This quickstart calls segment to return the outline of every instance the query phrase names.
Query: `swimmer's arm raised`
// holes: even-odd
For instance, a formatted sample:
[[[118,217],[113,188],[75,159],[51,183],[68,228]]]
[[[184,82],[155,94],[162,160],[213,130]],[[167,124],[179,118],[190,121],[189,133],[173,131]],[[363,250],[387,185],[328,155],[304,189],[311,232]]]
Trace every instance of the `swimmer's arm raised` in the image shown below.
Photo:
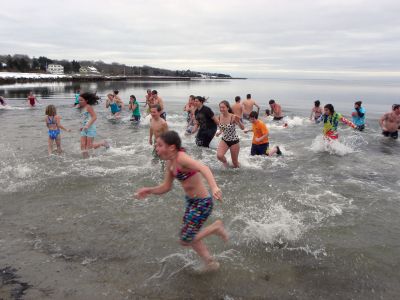
[[[170,170],[169,164],[167,164],[167,167],[165,173],[164,181],[161,185],[154,187],[143,187],[136,191],[135,196],[136,198],[141,199],[142,199],[151,194],[155,194],[158,195],[163,194],[171,190],[172,186],[173,179],[174,179]]]

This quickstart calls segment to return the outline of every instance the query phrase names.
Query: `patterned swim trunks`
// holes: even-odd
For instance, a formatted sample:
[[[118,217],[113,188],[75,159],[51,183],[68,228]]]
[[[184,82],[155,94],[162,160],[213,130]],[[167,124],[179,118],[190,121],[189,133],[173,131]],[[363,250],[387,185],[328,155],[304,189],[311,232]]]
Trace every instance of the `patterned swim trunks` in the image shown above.
[[[183,219],[183,223],[180,236],[181,241],[186,242],[190,242],[194,239],[195,235],[199,232],[203,224],[209,217],[212,211],[213,206],[213,202],[211,197],[201,198],[190,198],[186,196],[186,208],[185,213]]]

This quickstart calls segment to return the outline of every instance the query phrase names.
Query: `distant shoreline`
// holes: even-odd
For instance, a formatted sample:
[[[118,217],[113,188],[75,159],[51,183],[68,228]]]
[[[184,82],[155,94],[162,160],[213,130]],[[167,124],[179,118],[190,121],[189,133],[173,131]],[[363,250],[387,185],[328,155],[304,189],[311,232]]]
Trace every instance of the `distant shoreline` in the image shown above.
[[[0,72],[0,85],[20,83],[43,82],[85,82],[108,81],[180,81],[203,80],[215,80],[246,79],[248,78],[234,78],[230,77],[208,78],[185,77],[157,76],[117,76],[95,75],[61,75],[41,73],[22,73]]]

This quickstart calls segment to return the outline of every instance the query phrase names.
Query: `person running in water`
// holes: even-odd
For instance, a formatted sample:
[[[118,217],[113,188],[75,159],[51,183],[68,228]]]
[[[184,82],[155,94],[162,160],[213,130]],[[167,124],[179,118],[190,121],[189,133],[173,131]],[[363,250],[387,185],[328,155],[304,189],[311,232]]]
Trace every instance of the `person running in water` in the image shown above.
[[[145,102],[144,107],[145,109],[147,107],[146,111],[147,115],[150,114],[150,109],[153,104],[152,96],[152,92],[151,89],[147,89],[145,97]]]
[[[196,138],[196,145],[200,147],[209,147],[210,143],[214,137],[217,130],[218,121],[213,112],[209,107],[204,105],[205,100],[206,101],[205,97],[197,96],[195,98],[195,103],[196,107],[195,116],[196,121],[191,134],[197,133]]]
[[[106,108],[110,108],[112,116],[113,116],[116,118],[120,118],[120,113],[124,105],[121,99],[114,94],[111,94],[111,93],[107,95],[108,99],[106,101]]]
[[[27,101],[30,105],[32,107],[36,106],[36,102],[40,103],[34,95],[32,91],[31,90],[27,98]]]
[[[321,107],[320,106],[320,102],[321,101],[317,100],[315,101],[314,102],[314,106],[311,111],[310,120],[312,120],[317,124],[318,124],[322,121],[321,120],[320,118],[323,113],[323,111]]]
[[[365,107],[361,107],[362,102],[361,101],[357,101],[354,105],[354,109],[352,113],[352,119],[353,123],[357,126],[356,129],[360,131],[363,131],[365,128],[365,114],[366,112],[364,108]]]
[[[194,126],[195,122],[195,115],[194,115],[196,108],[194,101],[195,103],[195,97],[194,95],[190,95],[188,101],[184,107],[184,111],[187,112],[187,116],[186,121],[187,121],[186,134],[190,134]]]
[[[1,95],[0,98],[0,105],[5,106],[7,105],[7,103],[3,97]]]
[[[335,112],[334,108],[332,104],[328,104],[324,106],[324,114],[320,116],[324,124],[323,131],[323,136],[329,140],[337,140],[339,135],[338,134],[337,129],[340,121],[349,126],[356,129],[356,125],[342,116],[342,115],[336,112]]]
[[[219,264],[216,260],[210,253],[203,241],[203,239],[211,235],[218,235],[225,243],[228,239],[228,235],[221,220],[216,220],[210,225],[203,228],[203,225],[211,214],[213,207],[213,198],[222,202],[222,193],[216,182],[214,177],[209,168],[205,165],[186,154],[181,146],[181,140],[178,134],[174,131],[167,131],[157,138],[156,147],[156,151],[161,159],[167,161],[163,183],[154,187],[144,187],[137,190],[135,195],[138,199],[142,199],[152,194],[159,195],[166,193],[171,190],[175,178],[180,182],[185,193],[186,208],[180,233],[180,241],[182,246],[191,247],[200,257],[204,263],[204,267],[203,271],[214,271],[219,268]],[[208,191],[203,181],[203,177],[206,181],[211,189],[211,195]]]
[[[222,162],[225,167],[229,167],[228,163],[225,157],[226,151],[230,150],[232,162],[234,168],[239,168],[239,164],[238,159],[240,148],[239,142],[239,138],[236,132],[236,124],[244,131],[244,126],[240,119],[237,115],[233,114],[228,101],[223,100],[225,101],[221,101],[219,105],[221,114],[219,116],[219,127],[220,131],[215,134],[218,136],[222,133],[223,135],[218,147],[217,152],[217,158]]]
[[[382,134],[386,137],[390,137],[394,139],[398,139],[398,131],[400,128],[400,104],[394,104],[392,107],[392,111],[383,115],[379,121],[380,126],[382,129]]]
[[[273,120],[276,121],[282,120],[284,116],[283,115],[281,106],[277,103],[276,104],[275,100],[271,99],[269,102],[270,107],[271,109],[271,113],[273,116]]]
[[[165,132],[168,131],[168,125],[166,121],[162,118],[161,117],[161,109],[160,105],[156,104],[158,105],[153,105],[150,110],[150,112],[152,117],[150,121],[149,138],[149,143],[150,145],[154,145],[153,155],[157,157],[156,146],[156,142],[155,144],[156,139],[160,136]],[[153,143],[153,139],[154,137],[154,141]]]
[[[129,110],[132,111],[132,115],[130,121],[133,121],[137,123],[137,125],[140,121],[141,116],[140,111],[139,104],[134,95],[132,95],[130,96],[129,105]]]
[[[110,147],[107,141],[103,141],[99,143],[94,143],[94,139],[97,133],[96,128],[95,121],[97,120],[97,116],[92,106],[98,104],[98,96],[92,93],[86,92],[81,94],[80,93],[79,104],[82,109],[82,118],[83,116],[82,126],[80,130],[81,140],[81,148],[82,154],[84,158],[88,158],[89,156],[88,150],[92,149],[96,149],[102,146],[107,149]]]
[[[53,152],[53,144],[55,141],[57,148],[57,154],[61,154],[62,151],[61,146],[61,140],[60,129],[65,130],[63,131],[71,132],[71,130],[66,128],[61,125],[61,116],[57,115],[56,108],[54,105],[48,105],[46,108],[45,112],[46,116],[45,121],[48,128],[48,153],[50,156]]]
[[[245,133],[252,131],[253,133],[253,137],[251,151],[251,156],[258,155],[266,155],[271,156],[276,153],[277,155],[281,155],[282,153],[280,150],[279,146],[274,147],[271,149],[269,149],[269,131],[264,122],[258,119],[258,113],[254,111],[250,113],[249,119],[252,124],[252,129],[244,130]]]
[[[166,121],[166,113],[164,109],[165,109],[164,104],[164,102],[162,98],[158,96],[158,94],[157,90],[153,90],[152,93],[152,99],[153,105],[159,105],[161,108],[161,112],[160,117]]]
[[[80,91],[81,90],[77,89],[74,95],[75,97],[74,107],[79,108],[79,101]]]

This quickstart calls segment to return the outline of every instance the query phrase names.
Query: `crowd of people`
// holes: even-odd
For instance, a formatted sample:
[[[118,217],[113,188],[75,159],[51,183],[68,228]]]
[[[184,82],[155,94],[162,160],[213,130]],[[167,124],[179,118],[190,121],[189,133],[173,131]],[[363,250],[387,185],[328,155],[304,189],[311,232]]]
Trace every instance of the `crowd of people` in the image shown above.
[[[192,248],[200,257],[204,263],[206,271],[218,269],[219,264],[210,253],[203,241],[205,237],[214,234],[218,236],[224,241],[228,241],[228,235],[221,220],[217,220],[209,226],[203,228],[203,224],[211,214],[213,206],[213,198],[222,202],[222,193],[210,169],[204,164],[188,155],[182,147],[178,133],[169,129],[163,100],[155,89],[146,92],[144,108],[151,117],[149,129],[149,144],[153,146],[153,155],[166,162],[164,180],[159,186],[139,188],[135,194],[140,199],[152,194],[158,195],[166,193],[171,189],[173,180],[177,179],[181,184],[185,193],[186,205],[180,236],[181,244]],[[270,147],[269,131],[266,125],[259,117],[260,107],[248,93],[243,103],[240,96],[235,97],[235,102],[232,106],[225,100],[219,103],[219,116],[215,115],[212,109],[205,105],[206,97],[190,95],[183,109],[187,114],[185,135],[196,135],[195,142],[198,147],[209,147],[214,137],[222,135],[215,156],[226,167],[230,167],[225,155],[229,150],[233,168],[239,168],[240,139],[237,133],[237,127],[246,133],[253,132],[250,155],[262,155],[269,156],[282,154],[279,146]],[[339,121],[359,131],[364,131],[365,127],[366,111],[361,101],[355,102],[351,121],[336,112],[332,104],[326,104],[322,110],[320,100],[316,100],[309,119],[317,124],[323,123],[323,134],[328,142],[338,139],[338,127]],[[93,106],[99,103],[99,98],[95,93],[85,92],[81,93],[78,89],[75,95],[75,106],[81,110],[82,120],[80,131],[81,152],[84,158],[89,157],[89,150],[101,147],[110,148],[107,141],[94,142],[97,133],[96,128],[97,115]],[[57,145],[57,153],[61,153],[61,137],[60,130],[72,131],[64,127],[54,105],[47,105],[45,112],[45,122],[48,129],[48,153],[53,154],[53,143]],[[400,104],[394,104],[391,111],[383,115],[379,121],[383,136],[397,139],[400,126]],[[105,106],[110,109],[112,118],[120,118],[125,105],[117,90],[107,95]],[[281,105],[271,98],[269,102],[270,109],[264,111],[267,116],[271,115],[274,122],[281,122],[287,127]],[[140,105],[135,96],[131,94],[128,107],[132,114],[131,121],[139,124],[141,119]],[[33,107],[38,101],[31,91],[27,98],[28,104]],[[210,195],[202,179],[206,180],[211,190]],[[0,104],[5,105],[6,101],[0,96]],[[251,128],[245,128],[245,122],[251,124]]]

